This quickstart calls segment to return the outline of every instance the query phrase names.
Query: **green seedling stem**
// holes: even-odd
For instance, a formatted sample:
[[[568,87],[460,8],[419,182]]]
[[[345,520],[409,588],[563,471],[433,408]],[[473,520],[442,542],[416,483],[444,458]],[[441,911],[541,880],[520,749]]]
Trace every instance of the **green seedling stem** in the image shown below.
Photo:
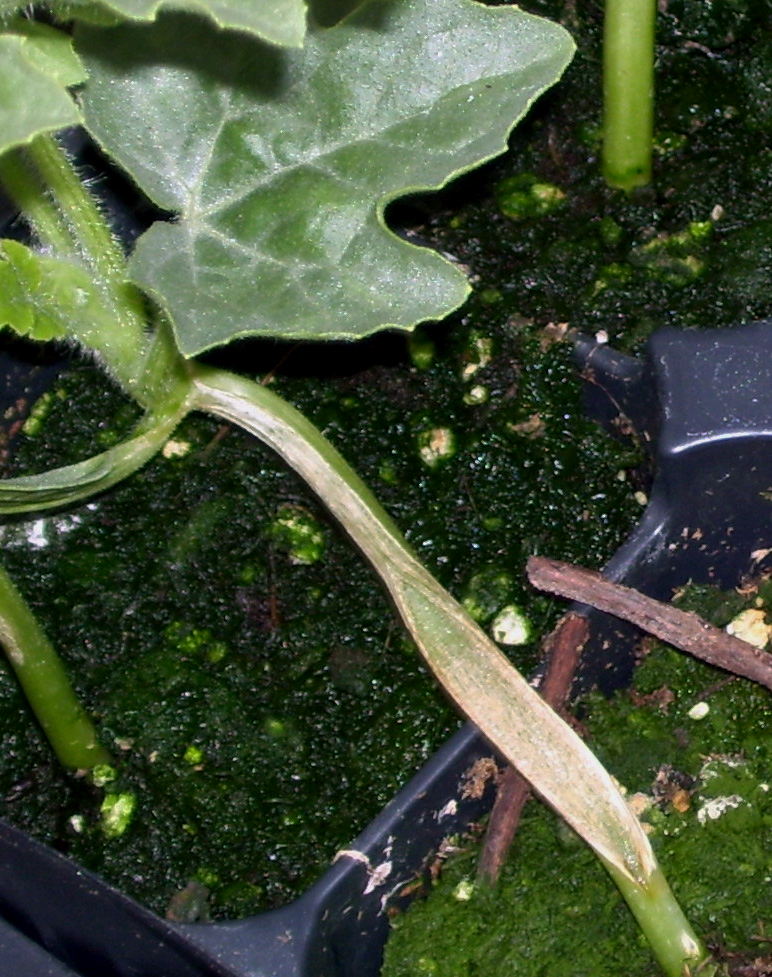
[[[84,343],[98,349],[130,393],[136,386],[135,375],[146,343],[144,304],[139,292],[125,280],[125,258],[101,212],[64,152],[50,135],[37,136],[29,146],[0,155],[0,182],[28,219],[40,243],[60,257],[85,262],[101,285],[105,300],[115,312],[116,326],[104,343],[96,334],[83,337]],[[89,769],[112,761],[98,740],[96,731],[79,702],[60,657],[6,573],[0,567],[0,640],[36,717],[62,765],[69,769]],[[166,409],[143,420],[132,439],[96,458],[46,475],[17,480],[11,512],[29,511],[75,501],[101,491],[132,473],[159,450],[187,409],[166,390]]]
[[[628,878],[619,874],[616,866],[601,859],[626,901],[635,919],[646,938],[664,974],[668,977],[715,977],[720,971],[694,933],[660,868],[655,867],[644,885],[631,884]]]
[[[73,252],[77,246],[53,201],[46,192],[45,185],[36,177],[31,161],[23,149],[16,149],[0,155],[0,182],[6,192],[25,216],[31,226],[35,228],[41,240],[57,254],[68,254]]]
[[[116,378],[129,393],[134,393],[141,379],[140,365],[147,343],[146,328],[147,324],[146,305],[142,294],[127,280],[125,255],[98,206],[66,154],[52,135],[40,134],[26,146],[0,156],[0,182],[28,220],[41,244],[51,253],[86,267],[99,287],[105,307],[115,319],[116,327],[107,333],[97,327],[78,337],[84,346],[101,354]]]
[[[654,87],[654,43],[657,0],[606,0],[604,30],[603,65],[603,173],[609,185],[628,191],[650,183],[652,176],[653,109]]]
[[[12,479],[0,480],[0,515],[37,512],[74,504],[112,487],[131,475],[154,457],[167,441],[187,411],[184,403],[178,406],[170,402],[166,413],[146,415],[128,439],[100,454],[83,461],[37,475],[22,476]]]
[[[32,612],[4,569],[0,568],[0,641],[29,703],[63,767],[74,770],[88,770],[99,764],[111,764],[111,758],[99,741],[96,731],[75,693],[59,657]]]

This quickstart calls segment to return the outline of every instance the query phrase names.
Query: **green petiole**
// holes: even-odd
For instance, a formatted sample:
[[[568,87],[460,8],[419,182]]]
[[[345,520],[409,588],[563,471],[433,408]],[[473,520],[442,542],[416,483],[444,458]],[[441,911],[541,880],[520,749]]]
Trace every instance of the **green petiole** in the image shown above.
[[[76,696],[61,660],[23,598],[3,568],[0,566],[0,641],[29,703],[62,765],[69,769],[92,769],[95,765],[111,763],[110,755],[100,743],[95,728]]]
[[[603,173],[609,185],[628,191],[651,182],[652,166],[654,76],[654,43],[657,0],[606,0],[604,27],[603,68]]]

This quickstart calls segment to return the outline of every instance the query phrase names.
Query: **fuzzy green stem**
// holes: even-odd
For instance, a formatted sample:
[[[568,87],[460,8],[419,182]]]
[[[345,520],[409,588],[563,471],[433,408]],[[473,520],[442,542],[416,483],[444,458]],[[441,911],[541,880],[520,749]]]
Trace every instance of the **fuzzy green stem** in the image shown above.
[[[156,452],[188,409],[184,400],[191,387],[184,362],[177,352],[166,322],[160,322],[151,340],[146,335],[145,299],[127,279],[125,256],[98,207],[63,150],[51,136],[41,134],[26,147],[0,156],[0,181],[29,220],[40,243],[57,258],[85,266],[92,275],[112,321],[107,329],[103,323],[84,327],[75,338],[99,354],[121,385],[151,410],[131,441],[88,461],[35,478],[23,479],[6,488],[13,510],[20,511],[71,502],[108,487],[135,470]],[[0,639],[32,708],[61,763],[66,767],[90,769],[111,759],[99,742],[94,728],[77,699],[60,659],[23,599],[4,571],[0,571]],[[147,365],[148,349],[163,353],[163,376]]]
[[[88,268],[114,321],[114,327],[107,329],[102,325],[76,337],[88,348],[101,354],[116,378],[129,393],[133,393],[141,372],[147,345],[145,300],[140,291],[127,279],[125,255],[97,204],[64,151],[52,136],[45,134],[34,137],[28,146],[0,157],[0,180],[32,226],[38,239],[55,257],[70,260]]]
[[[131,394],[135,385],[146,346],[146,330],[147,318],[144,298],[139,290],[127,280],[126,258],[105,217],[66,154],[52,136],[42,134],[33,139],[27,151],[33,164],[70,230],[81,260],[91,269],[115,319],[115,328],[94,330],[87,336],[78,337],[88,347],[102,353],[117,378]]]
[[[667,977],[682,977],[699,973],[703,977],[714,977],[718,969],[710,960],[706,949],[697,938],[674,896],[661,870],[657,867],[643,885],[632,885],[628,878],[619,874],[614,865],[606,863],[606,867],[615,881],[654,952],[660,966]]]
[[[10,579],[4,569],[0,566],[0,640],[28,701],[59,760],[66,768],[91,770],[98,764],[111,764],[110,756],[100,743],[95,729],[76,696],[59,657],[23,598]]]
[[[48,197],[27,156],[24,149],[14,149],[0,155],[0,184],[34,229],[39,238],[57,254],[72,254],[77,246],[61,214]]]
[[[628,191],[651,182],[652,174],[653,111],[654,89],[654,43],[657,0],[606,0],[604,30],[603,76],[603,171],[608,184]]]
[[[379,573],[413,639],[445,689],[466,714],[602,858],[641,923],[669,977],[681,977],[690,966],[707,958],[663,878],[644,832],[605,769],[574,732],[550,708],[458,604],[420,564],[387,514],[337,451],[305,417],[266,388],[221,371],[197,367],[192,374],[198,394],[192,405],[224,418],[248,430],[274,449],[317,493]]]
[[[99,277],[106,281],[125,278],[126,265],[125,254],[113,235],[105,218],[64,151],[51,135],[43,134],[35,137],[26,149],[29,160],[39,175],[44,186],[48,189],[63,220],[71,230],[71,235],[81,255]]]
[[[101,279],[110,280],[125,275],[126,261],[122,249],[111,233],[110,228],[95,201],[84,185],[66,154],[53,136],[44,134],[34,137],[25,151],[32,165],[40,176],[43,186],[47,187],[64,221],[71,230],[72,236],[81,255]]]

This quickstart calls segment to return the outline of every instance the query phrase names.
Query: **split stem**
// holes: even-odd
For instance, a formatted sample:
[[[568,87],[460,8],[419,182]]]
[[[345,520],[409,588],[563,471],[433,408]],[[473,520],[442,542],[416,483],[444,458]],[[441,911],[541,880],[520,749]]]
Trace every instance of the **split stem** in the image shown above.
[[[536,789],[596,851],[613,876],[650,941],[668,977],[680,977],[704,963],[708,956],[682,913],[660,871],[645,833],[607,772],[568,725],[560,719],[465,612],[416,559],[391,519],[339,453],[304,416],[267,388],[219,370],[197,367],[192,378],[197,392],[192,406],[231,421],[269,445],[314,489],[379,573],[404,623],[445,690],[502,754],[519,768]]]

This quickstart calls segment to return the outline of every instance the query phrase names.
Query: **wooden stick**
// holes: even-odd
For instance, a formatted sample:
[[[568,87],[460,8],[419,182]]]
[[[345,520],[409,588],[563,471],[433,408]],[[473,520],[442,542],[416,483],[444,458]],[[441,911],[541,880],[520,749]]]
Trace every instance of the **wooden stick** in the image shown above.
[[[477,879],[492,885],[496,884],[514,839],[523,809],[531,794],[530,785],[513,766],[507,765],[501,775],[486,831],[485,838],[478,862],[477,871]]]
[[[580,567],[541,557],[531,556],[527,562],[527,573],[532,584],[538,588],[591,606],[634,624],[646,632],[713,665],[750,679],[772,690],[772,655],[708,623],[693,612],[685,612],[671,605],[650,598],[637,591],[605,579],[598,573]]]
[[[513,766],[507,766],[502,774],[487,827],[485,840],[479,859],[477,873],[479,879],[496,884],[517,830],[522,810],[531,793],[530,785]],[[557,711],[562,707],[570,691],[577,666],[588,637],[588,627],[586,619],[580,615],[569,612],[545,641],[545,651],[549,658],[545,674],[539,687],[540,695]]]

